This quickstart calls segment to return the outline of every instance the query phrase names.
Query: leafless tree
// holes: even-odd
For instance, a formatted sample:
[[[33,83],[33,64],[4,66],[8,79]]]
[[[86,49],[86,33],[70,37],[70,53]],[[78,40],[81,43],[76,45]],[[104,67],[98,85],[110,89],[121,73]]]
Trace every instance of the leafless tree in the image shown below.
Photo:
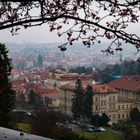
[[[140,8],[140,0],[23,0],[25,1],[19,0],[0,0],[0,30],[5,30],[3,29],[11,28],[12,35],[17,34],[22,25],[25,29],[31,27],[35,26],[39,26],[46,23],[48,24],[51,32],[56,30],[59,37],[66,35],[67,41],[63,45],[59,46],[61,51],[65,51],[68,44],[72,45],[76,41],[81,40],[85,46],[89,47],[97,42],[100,43],[103,38],[110,40],[110,44],[106,51],[107,52],[113,54],[114,50],[111,46],[115,44],[116,45],[115,50],[118,51],[122,51],[122,42],[129,43],[135,46],[138,51],[140,50],[140,38],[137,34],[129,33],[127,29],[130,24],[134,23],[134,27],[139,20]]]

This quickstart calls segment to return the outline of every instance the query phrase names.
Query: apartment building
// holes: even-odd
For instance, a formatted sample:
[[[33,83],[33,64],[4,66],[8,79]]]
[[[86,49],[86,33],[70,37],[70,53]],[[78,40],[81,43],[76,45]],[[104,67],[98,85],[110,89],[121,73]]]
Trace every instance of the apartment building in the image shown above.
[[[121,78],[114,80],[109,83],[108,82],[108,86],[109,86],[115,89],[118,93],[118,104],[117,102],[118,110],[118,120],[123,120],[129,118],[130,112],[132,109],[133,108],[137,107],[140,111],[140,75],[134,75],[130,76],[125,76]]]
[[[120,120],[125,120],[129,119],[130,115],[130,110],[131,112],[132,108],[137,107],[139,110],[140,108],[140,76],[126,76],[128,77],[123,77],[119,79],[113,81],[106,85],[98,84],[92,84],[94,94],[93,99],[93,114],[100,114],[105,113],[108,115],[112,122],[116,123]],[[60,93],[60,101],[61,99],[60,106],[60,110],[68,115],[72,115],[71,109],[72,103],[72,99],[74,95],[75,83],[76,82],[71,82],[61,86]],[[87,86],[88,82],[82,82],[84,88]]]
[[[67,115],[73,116],[72,115],[71,109],[72,105],[72,99],[74,95],[74,91],[76,86],[76,81],[72,82],[71,82],[61,86],[60,91],[60,111],[61,111]],[[89,82],[90,81],[82,81],[83,88],[87,88],[86,87]]]
[[[118,118],[116,117],[118,116],[117,112],[118,108],[117,109],[118,101],[118,93],[115,89],[110,87],[106,85],[97,84],[93,84],[95,85],[92,85],[94,94],[93,99],[93,114],[99,114],[106,113],[110,118],[113,122],[117,122]],[[60,110],[68,115],[72,116],[71,108],[72,106],[72,99],[74,95],[75,84],[74,83],[71,83],[64,85],[61,87],[60,96],[60,101],[61,99],[60,106]],[[86,87],[88,83],[84,82],[82,82],[84,88]]]

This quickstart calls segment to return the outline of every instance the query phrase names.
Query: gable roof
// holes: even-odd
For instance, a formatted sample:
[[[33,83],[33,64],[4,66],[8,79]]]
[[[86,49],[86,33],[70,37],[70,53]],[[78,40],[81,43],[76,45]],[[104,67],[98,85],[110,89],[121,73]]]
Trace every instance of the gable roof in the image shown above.
[[[85,80],[91,80],[92,78],[92,76],[90,75],[81,74],[73,73],[66,73],[68,74],[64,74],[59,77],[58,80],[64,80],[62,81],[66,80],[70,81],[68,80],[72,81],[70,80],[74,81],[73,80],[75,81],[79,79],[79,77],[82,81]]]
[[[140,75],[134,75],[130,76],[125,76],[121,78],[114,80],[109,83],[108,84],[108,85],[117,89],[128,90],[129,91],[140,92]]]
[[[93,91],[96,93],[113,93],[117,92],[115,89],[107,85],[99,84],[95,84],[91,87],[93,87]]]
[[[99,84],[92,84],[93,92],[96,93],[113,93],[117,92],[114,88],[107,85]],[[74,91],[76,87],[76,83],[75,82],[72,82],[68,83],[64,85],[61,86],[61,89],[65,90],[66,89],[67,90]],[[90,82],[84,81],[82,81],[83,88],[85,89],[89,83]]]
[[[43,87],[38,87],[36,90],[37,93],[40,94],[59,94],[59,91],[58,90],[54,88],[55,89],[51,89]]]

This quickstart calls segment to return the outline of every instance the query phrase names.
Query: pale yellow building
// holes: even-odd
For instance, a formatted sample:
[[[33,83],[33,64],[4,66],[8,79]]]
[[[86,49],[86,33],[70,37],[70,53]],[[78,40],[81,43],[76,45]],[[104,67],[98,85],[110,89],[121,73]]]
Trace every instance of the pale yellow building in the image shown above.
[[[116,80],[114,80],[107,85],[115,89],[118,93],[118,101],[117,105],[118,111],[118,120],[124,120],[129,118],[130,116],[130,110],[131,112],[132,108],[136,108],[135,107],[139,109],[140,111],[140,75],[134,75],[130,76],[125,76]]]
[[[105,113],[111,118],[109,119],[113,119],[114,122],[117,122],[117,109],[118,97],[118,93],[115,89],[111,88],[110,87],[106,85],[94,84],[93,87],[94,91],[93,89],[94,94],[93,99],[93,114],[100,114]],[[71,108],[72,106],[72,99],[74,95],[75,83],[71,82],[71,83],[64,85],[61,87],[60,96],[60,110],[68,115],[72,116]],[[82,81],[84,89],[87,86],[88,82],[83,82]]]
[[[140,108],[140,76],[127,76],[129,77],[124,77],[117,80],[115,80],[108,84],[107,85],[95,84],[92,85],[94,94],[93,99],[93,114],[100,114],[105,113],[108,115],[112,122],[116,123],[120,120],[125,120],[129,119],[130,115],[130,110],[131,112],[132,108],[137,107],[139,110]],[[74,93],[75,86],[75,82],[70,82],[72,83],[68,83],[62,86],[60,90],[60,110],[68,115],[72,115],[71,109],[72,105],[72,100]],[[87,86],[88,82],[82,82],[84,88]],[[120,89],[119,87],[120,85]]]

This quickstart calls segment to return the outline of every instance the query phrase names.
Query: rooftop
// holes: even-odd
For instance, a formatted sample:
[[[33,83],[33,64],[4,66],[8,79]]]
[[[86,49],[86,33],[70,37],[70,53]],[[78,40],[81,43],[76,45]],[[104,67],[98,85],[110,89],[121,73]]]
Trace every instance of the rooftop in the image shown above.
[[[93,92],[98,93],[109,93],[112,92],[110,93],[117,92],[115,89],[107,85],[99,84],[92,84]],[[76,83],[75,82],[71,82],[66,84],[62,86],[61,85],[61,89],[66,89],[67,90],[74,91],[75,87],[76,87]],[[83,88],[85,89],[89,83],[90,82],[84,81],[82,81]]]
[[[93,87],[93,91],[96,93],[109,93],[112,92],[110,93],[117,92],[115,89],[107,85],[101,84],[94,84]]]
[[[128,90],[129,91],[140,92],[140,75],[134,75],[130,76],[125,76],[121,78],[114,80],[107,84],[110,86],[117,89]]]

